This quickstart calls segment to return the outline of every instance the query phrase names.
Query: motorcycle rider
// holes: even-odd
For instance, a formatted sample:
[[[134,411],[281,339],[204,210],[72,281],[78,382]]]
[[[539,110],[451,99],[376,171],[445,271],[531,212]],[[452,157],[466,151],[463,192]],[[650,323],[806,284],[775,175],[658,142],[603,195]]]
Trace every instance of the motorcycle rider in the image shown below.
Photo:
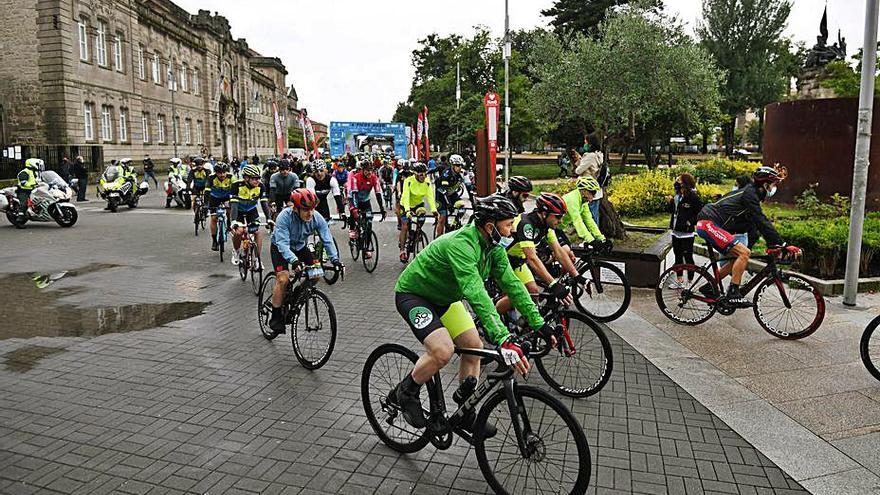
[[[28,209],[28,201],[32,192],[38,185],[41,172],[45,169],[45,165],[42,159],[36,158],[30,158],[25,161],[25,167],[17,174],[17,185],[16,192],[19,202],[19,207],[18,216],[25,217]]]
[[[130,183],[132,194],[136,194],[138,189],[137,178],[137,174],[132,163],[132,158],[121,158],[118,163],[121,171],[121,175],[125,181]]]

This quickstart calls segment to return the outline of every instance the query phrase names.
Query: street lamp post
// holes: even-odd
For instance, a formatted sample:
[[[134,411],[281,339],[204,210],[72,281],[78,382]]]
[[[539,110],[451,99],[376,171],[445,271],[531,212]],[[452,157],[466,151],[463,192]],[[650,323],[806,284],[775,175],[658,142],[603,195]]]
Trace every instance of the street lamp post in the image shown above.
[[[880,0],[866,0],[866,6],[863,57],[862,62],[860,95],[857,128],[851,209],[850,214],[850,228],[845,277],[843,305],[854,306],[856,302],[861,251],[861,243],[865,212],[865,202],[868,174],[874,94],[874,76],[876,68],[878,17],[878,6]]]
[[[504,45],[503,53],[504,59],[505,87],[505,95],[504,99],[505,107],[505,146],[506,152],[504,172],[504,177],[506,183],[509,179],[510,169],[510,164],[512,156],[509,140],[510,111],[509,94],[509,61],[511,54],[511,49],[509,29],[508,0],[505,0],[505,22]],[[492,164],[493,168],[497,165]]]

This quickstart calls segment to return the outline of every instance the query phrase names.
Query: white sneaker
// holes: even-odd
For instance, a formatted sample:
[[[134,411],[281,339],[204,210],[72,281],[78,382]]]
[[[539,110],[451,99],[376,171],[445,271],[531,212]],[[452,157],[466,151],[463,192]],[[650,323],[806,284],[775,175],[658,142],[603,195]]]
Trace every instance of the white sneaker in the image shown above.
[[[668,284],[669,288],[674,290],[683,289],[685,285],[681,282],[680,282],[675,279],[671,279]]]
[[[240,256],[238,250],[233,250],[231,259],[231,263],[234,265],[239,265],[240,263]]]

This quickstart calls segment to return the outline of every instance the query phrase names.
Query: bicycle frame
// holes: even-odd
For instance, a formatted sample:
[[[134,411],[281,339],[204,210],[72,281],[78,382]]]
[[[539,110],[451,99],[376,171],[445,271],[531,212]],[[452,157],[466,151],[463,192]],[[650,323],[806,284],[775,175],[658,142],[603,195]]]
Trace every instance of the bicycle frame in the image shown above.
[[[791,306],[787,293],[781,285],[780,270],[776,262],[776,257],[771,255],[750,256],[750,259],[763,261],[767,264],[745,284],[741,286],[741,290],[742,294],[748,294],[766,278],[773,277],[784,304],[789,309]],[[707,268],[711,267],[711,272],[716,283],[719,289],[719,294],[724,294],[725,292],[720,273],[717,254],[711,246],[708,246],[709,254],[709,261],[702,268]],[[692,292],[691,297],[702,302],[709,304],[714,304],[720,301],[720,297],[717,299],[711,298],[696,294]],[[732,258],[729,262],[733,263]]]
[[[423,229],[426,219],[425,215],[419,215],[415,221],[410,220],[409,228],[407,234],[407,251],[411,254],[415,249],[415,245],[418,241],[420,236],[419,234],[423,232]]]

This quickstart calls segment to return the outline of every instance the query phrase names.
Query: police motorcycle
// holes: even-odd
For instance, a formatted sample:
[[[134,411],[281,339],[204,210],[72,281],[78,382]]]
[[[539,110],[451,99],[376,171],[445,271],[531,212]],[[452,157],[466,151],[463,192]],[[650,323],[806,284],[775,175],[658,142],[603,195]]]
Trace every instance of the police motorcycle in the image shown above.
[[[179,158],[172,158],[168,177],[164,183],[166,195],[166,202],[165,207],[170,208],[173,201],[178,208],[191,209],[191,192],[188,187],[186,180],[188,173],[186,167]]]
[[[39,174],[37,185],[31,193],[28,199],[28,204],[23,206],[25,210],[22,215],[22,206],[16,193],[16,186],[0,189],[0,211],[4,212],[8,220],[17,228],[24,228],[27,221],[40,222],[55,222],[62,227],[71,227],[77,222],[78,216],[77,208],[70,201],[72,197],[72,190],[62,178],[54,171],[43,171]],[[39,160],[39,169],[43,169],[43,161]]]
[[[112,164],[105,169],[100,179],[98,187],[98,196],[107,201],[107,205],[106,209],[115,213],[121,204],[126,204],[130,208],[136,208],[140,197],[148,192],[149,188],[149,184],[145,181],[136,186],[136,176],[133,177],[126,174],[124,167],[126,165],[118,165]]]

